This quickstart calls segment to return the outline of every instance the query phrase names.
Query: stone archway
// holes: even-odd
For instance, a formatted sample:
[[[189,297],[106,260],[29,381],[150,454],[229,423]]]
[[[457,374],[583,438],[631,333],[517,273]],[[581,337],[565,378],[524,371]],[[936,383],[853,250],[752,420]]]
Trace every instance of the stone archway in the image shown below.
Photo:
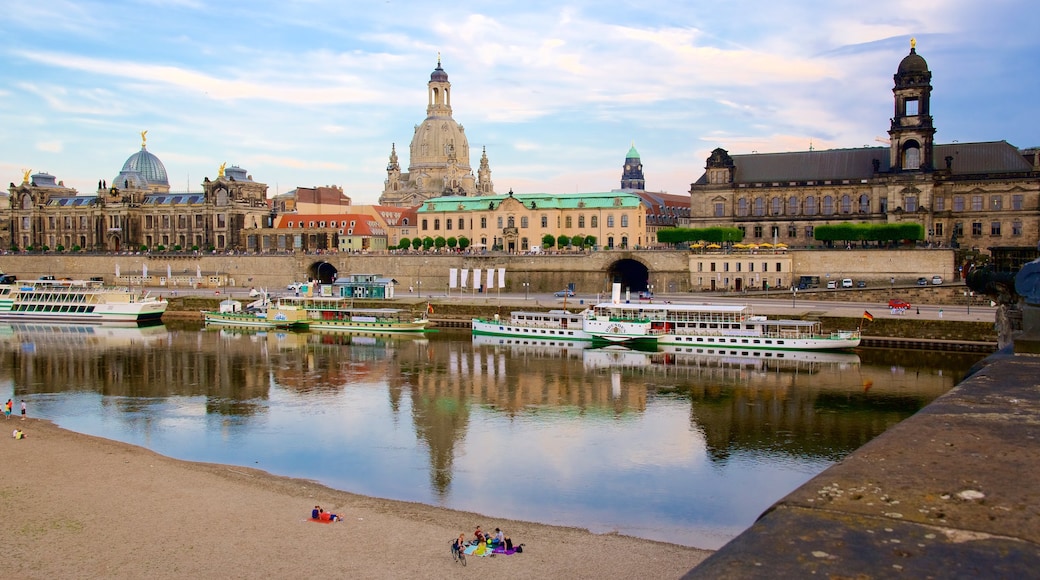
[[[323,284],[330,284],[334,282],[338,275],[338,269],[330,263],[325,261],[319,261],[311,264],[308,268],[309,279],[318,281]]]
[[[650,272],[647,266],[638,260],[627,258],[613,262],[607,269],[608,285],[614,283],[620,283],[622,291],[640,292],[648,289],[649,276]]]

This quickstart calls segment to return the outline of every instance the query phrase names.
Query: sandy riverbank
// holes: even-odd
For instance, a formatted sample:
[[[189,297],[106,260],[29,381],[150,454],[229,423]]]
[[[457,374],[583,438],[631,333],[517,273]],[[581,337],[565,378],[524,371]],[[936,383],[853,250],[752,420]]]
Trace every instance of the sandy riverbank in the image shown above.
[[[0,422],[7,430],[0,439],[0,536],[4,537],[4,576],[26,578],[260,578],[342,577],[361,578],[677,578],[708,556],[707,551],[614,535],[596,535],[583,530],[512,521],[411,503],[376,499],[333,490],[305,480],[277,477],[254,469],[177,461],[138,447],[63,430],[46,421],[12,419]],[[467,568],[458,567],[450,557],[449,542],[462,531],[470,535],[478,523],[486,530],[500,527],[525,548],[524,554],[470,559]],[[326,525],[306,521],[315,503],[345,516],[345,522]],[[14,440],[9,434],[14,427],[24,429],[28,439]]]

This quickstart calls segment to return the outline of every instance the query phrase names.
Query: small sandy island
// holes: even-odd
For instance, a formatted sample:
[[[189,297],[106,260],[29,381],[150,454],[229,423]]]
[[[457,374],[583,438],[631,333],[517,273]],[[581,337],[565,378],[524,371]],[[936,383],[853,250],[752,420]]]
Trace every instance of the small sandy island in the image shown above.
[[[275,476],[249,468],[187,462],[164,457],[139,447],[66,431],[46,421],[14,418],[0,422],[7,430],[0,439],[0,534],[3,538],[3,576],[15,578],[436,578],[678,578],[709,555],[708,551],[615,535],[596,535],[584,530],[508,520],[411,503],[371,498],[333,490],[309,481]],[[485,530],[501,527],[517,543],[525,543],[524,554],[469,559],[465,569],[452,562],[449,544],[461,531],[470,535],[478,524]],[[310,509],[317,504],[344,516],[345,522],[323,524],[309,522]],[[13,440],[11,430],[23,428],[27,439]]]

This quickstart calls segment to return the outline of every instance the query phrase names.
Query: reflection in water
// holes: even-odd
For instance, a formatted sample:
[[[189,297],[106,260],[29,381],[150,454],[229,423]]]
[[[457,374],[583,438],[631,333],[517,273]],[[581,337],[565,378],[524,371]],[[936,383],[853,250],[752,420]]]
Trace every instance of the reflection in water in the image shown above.
[[[581,344],[436,333],[423,336],[370,336],[219,329],[122,328],[0,325],[0,384],[10,384],[14,397],[30,399],[40,414],[72,429],[146,446],[164,454],[194,460],[255,465],[275,473],[308,478],[351,491],[516,518],[578,526],[712,548],[724,543],[790,490],[949,389],[979,356],[863,350],[858,353],[802,353],[677,347],[659,352],[586,348]]]

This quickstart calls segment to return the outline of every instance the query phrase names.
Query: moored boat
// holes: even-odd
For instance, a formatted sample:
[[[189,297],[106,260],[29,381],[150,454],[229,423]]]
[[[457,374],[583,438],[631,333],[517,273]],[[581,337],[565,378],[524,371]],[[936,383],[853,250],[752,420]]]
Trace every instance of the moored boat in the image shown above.
[[[203,311],[203,317],[206,324],[249,328],[268,329],[305,329],[308,325],[305,312],[294,305],[283,304],[281,300],[274,303],[270,302],[265,294],[258,300],[252,303],[243,310],[241,302],[231,299],[222,300],[217,311]]]
[[[843,330],[823,333],[820,321],[774,319],[753,314],[748,305],[691,304],[631,304],[612,301],[595,305],[586,315],[584,330],[597,342],[628,344],[633,343],[684,346],[724,346],[743,349],[794,350],[837,350],[850,349],[860,345],[860,330]]]
[[[390,308],[370,308],[354,307],[351,300],[342,298],[319,296],[312,297],[303,296],[299,297],[285,297],[279,300],[279,307],[292,307],[304,312],[304,320],[308,328],[313,331],[319,331],[365,333],[421,333],[426,331],[430,321],[425,315],[414,316],[409,310]]]
[[[501,320],[498,315],[490,319],[476,318],[472,320],[472,334],[480,336],[492,336],[575,341],[591,341],[592,337],[583,330],[584,312],[573,313],[567,310],[552,310],[545,312],[513,311],[508,320]]]
[[[14,276],[4,275],[0,277],[0,320],[89,324],[139,324],[159,321],[169,304],[164,300],[152,296],[147,292],[125,287],[109,287],[98,281],[70,280],[16,280]]]

